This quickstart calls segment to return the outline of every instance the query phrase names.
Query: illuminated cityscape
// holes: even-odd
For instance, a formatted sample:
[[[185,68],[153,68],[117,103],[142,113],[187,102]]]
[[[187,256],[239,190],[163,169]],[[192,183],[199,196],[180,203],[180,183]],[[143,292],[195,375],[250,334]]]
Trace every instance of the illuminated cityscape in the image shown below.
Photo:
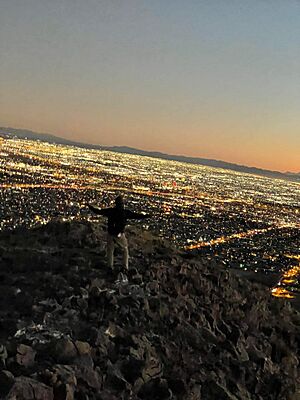
[[[300,291],[300,184],[239,173],[231,171],[146,157],[46,143],[38,141],[22,140],[4,134],[0,141],[0,183],[1,213],[0,230],[13,229],[23,226],[29,227],[46,223],[54,218],[97,220],[97,216],[91,214],[86,205],[91,202],[101,207],[109,207],[117,193],[124,194],[128,208],[149,213],[153,216],[143,226],[170,240],[183,250],[215,258],[227,267],[247,271],[271,274],[282,272],[282,276],[277,286],[272,289],[273,296],[292,298]]]

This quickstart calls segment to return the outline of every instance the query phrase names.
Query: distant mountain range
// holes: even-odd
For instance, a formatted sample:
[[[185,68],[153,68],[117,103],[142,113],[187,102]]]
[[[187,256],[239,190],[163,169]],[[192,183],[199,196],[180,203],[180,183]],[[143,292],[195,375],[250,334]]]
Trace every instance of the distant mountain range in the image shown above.
[[[159,152],[149,151],[142,150],[125,146],[105,146],[83,143],[69,140],[50,134],[38,133],[28,130],[11,128],[9,127],[0,127],[0,136],[11,137],[26,138],[32,140],[39,140],[52,143],[75,146],[83,148],[106,150],[121,153],[131,154],[176,161],[202,165],[212,167],[219,168],[257,175],[272,178],[277,178],[296,182],[300,182],[300,173],[294,173],[288,172],[284,173],[277,171],[268,170],[231,163],[225,161],[195,157],[191,157],[180,155],[172,155]]]

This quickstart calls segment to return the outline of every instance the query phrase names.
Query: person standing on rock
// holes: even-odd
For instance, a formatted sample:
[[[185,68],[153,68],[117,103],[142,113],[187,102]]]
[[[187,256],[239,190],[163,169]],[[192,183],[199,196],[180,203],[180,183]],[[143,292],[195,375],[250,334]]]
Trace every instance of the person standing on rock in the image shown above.
[[[108,218],[108,222],[107,245],[107,258],[108,266],[113,270],[114,258],[114,250],[116,246],[117,246],[123,249],[123,266],[127,271],[129,267],[129,257],[128,244],[127,239],[125,233],[125,228],[127,224],[127,219],[137,219],[141,220],[144,219],[149,218],[149,214],[144,214],[133,212],[125,208],[123,198],[122,196],[117,196],[115,200],[115,207],[111,208],[100,209],[92,205],[88,205],[91,211],[97,214],[102,215]]]

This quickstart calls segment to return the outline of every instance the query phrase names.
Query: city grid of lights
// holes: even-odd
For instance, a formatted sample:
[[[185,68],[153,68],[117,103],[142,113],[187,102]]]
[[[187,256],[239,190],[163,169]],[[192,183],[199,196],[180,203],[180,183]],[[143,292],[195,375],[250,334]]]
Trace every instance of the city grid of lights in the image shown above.
[[[300,274],[300,184],[203,166],[133,155],[18,139],[4,134],[0,141],[0,179],[1,213],[0,230],[42,224],[60,216],[63,220],[78,219],[98,220],[88,210],[87,203],[94,203],[101,207],[110,206],[116,193],[122,193],[129,208],[150,213],[152,217],[144,228],[154,230],[158,235],[170,239],[180,248],[219,259],[227,267],[268,274],[282,271],[282,279],[272,291],[273,296],[292,298],[299,292]]]

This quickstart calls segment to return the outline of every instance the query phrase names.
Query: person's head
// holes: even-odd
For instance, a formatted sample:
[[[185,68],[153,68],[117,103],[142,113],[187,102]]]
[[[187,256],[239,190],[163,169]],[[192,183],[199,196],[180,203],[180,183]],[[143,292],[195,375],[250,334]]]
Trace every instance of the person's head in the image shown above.
[[[120,195],[116,197],[115,200],[115,206],[118,208],[124,208],[124,201],[122,196]]]

